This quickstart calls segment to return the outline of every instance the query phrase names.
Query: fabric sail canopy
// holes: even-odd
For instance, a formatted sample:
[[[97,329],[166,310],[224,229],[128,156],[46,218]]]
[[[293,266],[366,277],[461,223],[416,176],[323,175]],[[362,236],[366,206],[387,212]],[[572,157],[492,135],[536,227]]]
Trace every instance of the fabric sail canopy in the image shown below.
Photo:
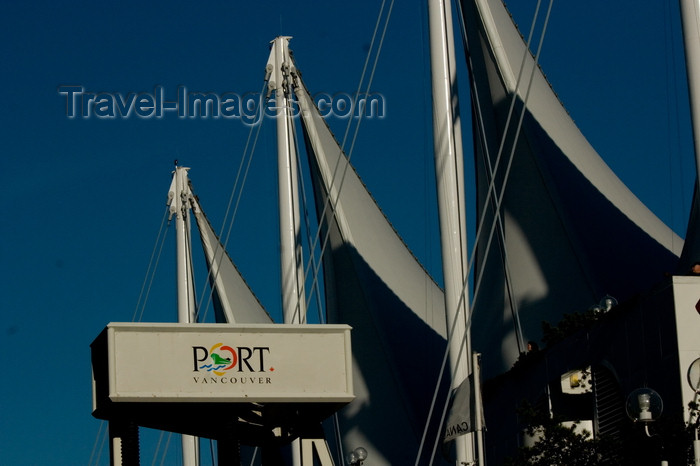
[[[616,176],[591,146],[575,125],[539,69],[501,0],[463,0],[461,4],[466,33],[465,41],[471,85],[477,182],[477,213],[486,220],[477,240],[476,277],[483,276],[474,304],[472,330],[474,349],[483,353],[484,375],[489,377],[509,369],[530,340],[540,340],[543,320],[556,324],[565,313],[585,311],[608,294],[622,301],[660,282],[665,273],[673,272],[684,241],[657,218]]]
[[[328,320],[332,323],[347,323],[353,327],[353,374],[356,399],[339,413],[340,436],[346,452],[360,445],[368,450],[373,465],[414,464],[446,348],[446,327],[443,292],[411,253],[384,215],[349,162],[301,82],[296,92],[301,111],[304,134],[309,155],[317,209],[324,235],[328,233],[328,242],[323,258]],[[439,400],[446,400],[450,377],[448,372],[443,379]],[[429,445],[438,435],[439,427],[433,421],[428,438]],[[429,447],[419,463],[428,464]]]
[[[272,319],[247,284],[224,248],[203,211],[197,198],[195,196],[193,210],[200,235],[208,270],[208,277],[212,291],[212,297],[216,321],[222,323],[273,323]]]

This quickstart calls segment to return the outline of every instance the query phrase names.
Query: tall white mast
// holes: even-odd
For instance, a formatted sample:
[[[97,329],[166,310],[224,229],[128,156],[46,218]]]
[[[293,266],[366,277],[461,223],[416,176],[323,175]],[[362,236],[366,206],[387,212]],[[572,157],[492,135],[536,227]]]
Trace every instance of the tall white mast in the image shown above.
[[[187,173],[189,168],[176,166],[169,192],[170,217],[175,216],[176,235],[177,284],[178,323],[195,323],[195,304],[194,277],[191,258],[191,234],[190,215],[192,194],[189,185]],[[199,465],[198,438],[187,435],[182,435],[182,444],[183,466],[195,466]]]
[[[690,105],[691,120],[693,132],[696,166],[696,180],[700,184],[700,0],[680,0],[680,8],[684,41],[685,57]],[[693,444],[694,454],[694,466],[700,466],[700,441],[698,437],[698,429],[695,427]],[[693,241],[697,239],[687,237],[685,241]],[[697,403],[698,394],[696,393],[695,399]],[[691,223],[695,220],[691,218]]]
[[[303,260],[300,240],[300,220],[298,196],[298,176],[296,147],[293,140],[292,115],[289,98],[292,87],[292,78],[291,74],[294,70],[294,65],[289,54],[288,43],[291,37],[280,36],[273,40],[270,55],[266,69],[268,84],[268,92],[275,91],[276,118],[278,153],[278,166],[280,233],[282,296],[282,308],[285,323],[301,323],[305,321],[306,312],[304,295],[303,272]]]
[[[268,83],[268,93],[275,91],[276,120],[278,155],[278,184],[282,300],[284,323],[302,323],[306,321],[306,312],[303,276],[303,259],[300,238],[300,220],[298,196],[298,169],[296,147],[293,140],[293,123],[289,97],[291,97],[293,64],[289,52],[288,43],[291,37],[281,36],[273,40],[269,59],[266,68],[266,79]],[[292,460],[294,466],[301,465],[301,451],[300,442],[297,438],[292,444]]]
[[[696,161],[696,168],[698,171],[698,179],[700,179],[700,0],[680,0],[680,6],[683,32],[689,95]]]
[[[451,6],[443,0],[429,0],[429,14],[432,90],[433,100],[433,129],[436,177],[444,281],[450,367],[452,371],[452,389],[456,389],[468,376],[471,356],[471,344],[466,325],[467,321],[468,296],[465,286],[467,274],[465,205],[464,200],[464,178],[462,141],[457,101],[452,91],[456,86],[456,73]],[[474,464],[474,446],[473,435],[469,434],[455,438],[457,465]]]

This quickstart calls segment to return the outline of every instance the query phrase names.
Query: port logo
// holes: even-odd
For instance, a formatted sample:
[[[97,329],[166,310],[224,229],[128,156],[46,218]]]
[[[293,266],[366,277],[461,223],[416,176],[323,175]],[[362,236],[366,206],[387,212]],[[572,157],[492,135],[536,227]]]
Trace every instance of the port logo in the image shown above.
[[[193,368],[194,372],[205,372],[212,373],[218,376],[225,376],[229,371],[240,372],[248,372],[257,373],[261,372],[274,371],[274,367],[267,367],[265,364],[265,358],[270,352],[270,347],[249,347],[241,346],[235,347],[219,342],[208,348],[204,346],[193,346]]]

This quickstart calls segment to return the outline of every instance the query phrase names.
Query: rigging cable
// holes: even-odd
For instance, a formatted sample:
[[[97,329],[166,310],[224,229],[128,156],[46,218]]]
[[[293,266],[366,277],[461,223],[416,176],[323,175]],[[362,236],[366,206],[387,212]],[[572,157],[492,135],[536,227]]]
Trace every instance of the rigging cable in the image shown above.
[[[172,436],[172,432],[168,432],[168,433],[165,446],[164,445],[163,452],[161,458],[160,466],[163,466],[166,458],[167,453]],[[156,458],[154,454],[154,459],[152,463],[152,466],[156,466],[155,465]]]
[[[167,224],[168,208],[166,207],[161,223],[154,247],[152,251],[146,273],[132,318],[132,322],[140,322],[142,318],[150,293],[160,259],[167,234],[168,228],[164,228]]]
[[[212,439],[210,438],[208,443],[209,443],[210,456],[211,462],[212,465],[216,465],[216,463],[214,453],[215,448],[214,439]]]
[[[166,457],[169,444],[172,433],[169,431],[167,439],[162,453],[160,453],[160,450],[164,435],[165,435],[165,431],[161,431],[156,446],[152,462],[151,461],[151,466],[155,466],[157,461],[158,455],[161,455],[161,465]]]
[[[93,465],[99,465],[100,463],[101,456],[107,436],[107,430],[104,428],[108,425],[107,421],[102,420],[100,423],[91,454],[88,464],[89,466]]]
[[[307,243],[309,244],[309,267],[316,267],[316,259],[314,250],[310,246],[312,242],[311,235],[311,227],[309,211],[307,207],[307,200],[306,189],[303,176],[299,176],[299,183],[301,195],[301,201],[300,205],[303,206],[303,213]],[[322,324],[327,323],[322,311],[321,293],[319,281],[314,280],[311,285],[311,289],[305,307],[307,315],[312,296],[316,296],[316,304],[318,321]],[[296,131],[290,131],[294,141],[296,152],[299,155],[299,144]],[[302,169],[300,157],[297,157],[297,172],[302,174]],[[307,316],[301,316],[300,322],[307,322]],[[294,315],[293,321],[298,316]],[[306,272],[303,279],[306,280]],[[299,310],[299,306],[297,306],[297,313]]]
[[[458,306],[461,307],[464,300],[472,268],[479,237],[484,226],[486,209],[484,209],[478,223],[477,231],[475,236],[476,240],[470,258],[463,288],[459,301]],[[522,78],[525,62],[531,41],[540,5],[540,1],[538,1],[532,23],[526,47],[521,61],[521,65],[516,84],[516,90],[519,86]],[[500,144],[498,155],[495,166],[498,167],[505,142],[505,137],[511,122],[514,104],[517,94],[513,93],[505,126],[504,134]],[[444,357],[436,388],[434,394],[428,419],[432,418],[432,412],[436,403],[439,385],[442,379],[447,362],[448,354],[446,350]],[[463,20],[464,16],[461,10],[461,4],[457,3],[460,13],[462,33],[465,43],[467,42],[466,27]],[[486,204],[495,188],[494,183],[495,179],[493,175],[487,191]],[[478,108],[480,108],[478,94],[474,88],[472,94]],[[426,423],[424,437],[427,436],[428,423]],[[448,341],[453,338],[453,331],[448,336]],[[482,119],[478,119],[483,132],[483,126]],[[469,329],[470,316],[468,316],[467,325]],[[454,321],[451,328],[455,329],[455,323]],[[477,111],[479,117],[483,112]],[[444,421],[445,410],[443,410],[443,419]],[[477,297],[475,293],[472,302]],[[457,318],[459,314],[455,314],[455,321]],[[465,45],[467,51],[469,47]],[[498,220],[494,219],[494,224]],[[490,249],[487,245],[487,251]],[[421,443],[421,450],[423,446]]]
[[[678,183],[679,192],[674,194],[674,189],[677,185],[673,182],[674,176],[673,170],[674,152],[678,160],[679,168],[678,181],[682,182],[682,174],[685,173],[680,141],[680,108],[678,90],[678,78],[676,58],[677,54],[674,39],[669,33],[673,30],[671,23],[671,4],[662,1],[664,7],[663,12],[664,25],[662,29],[664,34],[664,41],[670,53],[664,54],[666,69],[665,77],[666,81],[665,89],[667,94],[665,101],[668,105],[672,102],[673,112],[669,108],[665,113],[667,122],[668,142],[667,146],[669,190],[668,210],[671,216],[671,229],[673,230],[675,213],[674,204],[674,197],[680,195],[681,213],[691,210],[687,205],[687,199],[693,199],[693,192],[685,196],[682,190],[683,183]],[[668,91],[672,91],[673,99],[668,96]],[[671,231],[671,240],[675,240],[675,235]],[[684,231],[679,233],[684,235],[688,232]],[[670,115],[674,113],[675,119]]]
[[[508,115],[495,162],[492,166],[488,152],[488,144],[482,144],[488,160],[486,165],[489,170],[490,180],[486,196],[485,204],[493,202],[494,215],[486,251],[490,251],[490,245],[494,232],[495,227],[499,226],[499,233],[502,239],[505,234],[500,213],[500,205],[508,179],[508,175],[513,158],[529,95],[530,87],[528,88],[512,144],[511,152],[508,162],[506,172],[498,199],[494,199],[496,187],[495,188],[496,174],[498,172],[507,137],[513,116],[515,102],[517,97],[517,90],[521,83],[525,65],[525,60],[528,53],[541,2],[538,0],[526,47],[523,55],[514,93],[511,99]],[[503,244],[504,265],[511,304],[517,326],[518,337],[520,344],[524,340],[517,311],[517,303],[513,302],[513,294],[509,271],[507,253]],[[487,209],[484,209],[481,214],[475,236],[476,240],[470,256],[469,274],[473,268],[480,236],[484,227]],[[537,61],[546,29],[552,2],[550,3],[537,54],[530,77],[530,85],[537,65]],[[485,132],[481,110],[478,111],[479,128]],[[472,89],[477,108],[481,108],[478,102],[478,93]],[[475,294],[479,287],[480,279],[475,287]]]
[[[529,83],[524,100],[515,134],[514,140],[507,164],[503,182],[496,203],[496,207],[500,209],[501,202],[505,191],[516,147],[516,143],[518,139],[529,97],[534,74],[537,69],[536,65],[540,54],[551,11],[553,0],[551,0],[548,8],[536,55],[534,56],[535,62],[531,74]],[[475,244],[470,257],[467,271],[468,271],[464,281],[459,306],[464,299],[476,254],[476,244]],[[448,352],[445,351],[442,365],[430,410],[431,416],[437,397],[437,389],[443,376],[447,362]],[[483,260],[485,260],[490,250],[491,243],[497,223],[495,218],[491,226]],[[460,351],[457,360],[461,359],[466,340],[471,323],[471,310],[468,316],[466,325],[467,331],[464,336]],[[483,276],[483,268],[479,273],[474,289],[474,295],[472,298],[472,303],[476,301]],[[504,149],[505,137],[510,120],[509,117],[499,150],[496,162],[496,169],[497,169]],[[476,233],[477,243],[485,221],[485,214],[486,210],[484,210],[480,218]],[[524,58],[513,95],[511,105],[512,106],[516,97],[521,78],[525,60]],[[493,178],[488,186],[487,201],[493,191],[495,196],[495,181]],[[441,418],[441,426],[445,418],[448,406],[447,399],[443,406]],[[434,453],[440,440],[439,435],[435,441],[433,451]],[[427,431],[428,423],[424,431],[424,436],[427,436]],[[453,336],[452,331],[448,337],[448,342]],[[531,29],[534,29],[535,17]],[[466,33],[462,33],[466,41]],[[455,321],[459,315],[455,313]],[[452,329],[456,328],[453,321]],[[525,52],[529,49],[529,42]],[[478,95],[473,90],[472,93]]]
[[[537,65],[543,44],[545,35],[549,21],[550,15],[554,0],[550,0],[545,19],[538,46],[537,51],[534,57],[534,64],[524,99],[516,130],[514,141],[518,140],[529,98],[534,75],[537,69]],[[516,148],[515,141],[509,155],[503,182],[497,199],[496,208],[500,208],[507,184]],[[480,270],[476,283],[473,300],[475,301],[478,293],[480,289],[481,281],[483,277],[484,269]],[[486,255],[488,255],[492,239],[494,234],[495,224],[492,224],[486,248]],[[471,313],[468,317],[468,329],[471,324]]]
[[[362,92],[362,86],[380,25],[386,0],[384,0],[381,6],[366,59],[363,68],[354,101],[351,107],[351,115],[360,95],[368,95],[371,87],[393,8],[394,0],[391,1],[383,26],[382,32],[368,80],[365,92]],[[318,219],[318,226],[315,238],[311,249],[315,248],[321,236],[321,226],[328,216],[333,213],[339,200],[347,171],[350,166],[350,162],[364,113],[360,112],[345,160],[345,164],[339,180],[335,201],[329,195],[325,202],[324,207]],[[330,236],[330,229],[325,233],[322,243],[319,261],[313,269],[313,287],[317,283],[323,256],[327,247]],[[343,158],[342,154],[338,159],[333,171],[330,184],[327,189],[330,194],[338,177],[337,172]],[[340,148],[343,153],[352,125],[352,117],[348,122]],[[312,268],[310,263],[305,274],[305,278]]]
[[[303,267],[303,257],[301,257],[301,246],[295,239],[294,262],[293,266],[294,284],[294,310],[288,323],[305,323],[306,315],[301,316],[301,308],[302,302],[306,305],[306,298],[304,295],[304,279],[299,276],[299,266]],[[289,184],[292,188],[290,193],[292,197],[291,201],[293,213],[291,216],[293,222],[297,221],[297,214],[296,209],[299,205],[298,194],[298,186],[294,185],[291,171],[297,169],[298,165],[298,155],[297,158],[297,164],[293,166],[287,161],[290,166],[289,179]],[[286,115],[290,107],[285,108],[285,117],[286,133],[289,140],[286,141],[287,147],[297,151],[298,147],[295,128],[291,117],[287,118]],[[293,232],[300,232],[300,225],[292,224]],[[291,98],[291,90],[288,86],[286,93]],[[283,282],[282,291],[284,295],[286,292],[286,286]],[[300,178],[297,171],[296,181],[298,182]],[[283,308],[283,316],[288,311]],[[291,157],[291,149],[287,155]],[[283,176],[280,172],[277,176]],[[284,279],[284,273],[282,270],[282,276]],[[302,277],[306,275],[302,272]],[[277,118],[281,117],[278,113]],[[276,92],[280,92],[279,88]]]
[[[221,258],[226,252],[226,247],[230,238],[242,196],[249,172],[250,167],[259,137],[262,124],[264,106],[259,104],[260,116],[259,120],[255,115],[256,123],[250,125],[250,129],[246,142],[243,153],[229,198],[221,228],[222,236],[220,240],[215,247],[214,256]],[[204,309],[204,314],[202,320],[206,320],[207,314],[212,302],[213,296],[213,289],[209,288],[209,292],[207,292],[207,283],[218,277],[220,266],[215,270],[209,270],[207,277],[203,286],[198,309]],[[262,96],[267,83],[264,83],[259,95]],[[207,301],[206,306],[202,307],[206,295]],[[226,231],[225,237],[222,233]]]
[[[304,282],[313,269],[312,289],[318,289],[318,279],[323,257],[329,240],[330,228],[326,233],[322,241],[318,262],[314,264],[315,256],[314,252],[321,238],[322,224],[335,208],[339,198],[334,201],[329,196],[325,201],[323,209],[317,220],[318,226],[314,239],[309,247],[310,253],[309,262],[304,268]],[[382,0],[379,12],[368,51],[362,71],[351,109],[351,115],[361,93],[362,88],[377,37],[386,3],[386,0]],[[379,43],[370,75],[366,88],[366,95],[370,89],[379,58],[394,2],[392,0],[385,20],[381,38]],[[347,153],[346,163],[338,185],[337,195],[339,196],[352,154],[362,118],[361,112],[350,145],[350,149]],[[343,151],[348,139],[352,125],[352,117],[348,121],[340,148],[341,152]],[[337,173],[342,157],[340,157],[334,168],[332,179],[329,188],[329,193],[337,179]],[[337,438],[340,439],[340,431],[337,412],[333,417],[334,421],[333,425]],[[342,442],[338,441],[337,446],[341,463],[344,459],[344,454]],[[310,296],[307,300],[307,309],[311,298]]]
[[[496,188],[495,184],[507,138],[512,121],[518,94],[517,90],[522,82],[525,69],[526,59],[530,49],[541,4],[541,0],[539,0],[536,6],[526,44],[524,48],[514,92],[511,98],[503,133],[500,141],[495,163],[492,164],[489,154],[489,146],[480,138],[486,157],[485,167],[490,178],[484,205],[493,204],[494,217],[493,221],[499,228],[498,233],[503,241],[505,237],[499,202],[494,199]],[[516,324],[519,352],[523,351],[524,341],[517,306],[514,297],[508,264],[507,250],[504,243],[501,243],[501,249],[506,281],[511,308]],[[487,210],[485,206],[480,217],[475,238],[475,243],[472,249],[469,271],[472,269],[476,251],[486,218]],[[527,107],[527,98],[523,103],[523,107],[516,134],[512,142],[512,149],[514,152],[518,139],[518,134],[524,112]],[[478,111],[478,120],[481,134],[485,134],[485,128],[483,122],[482,112]],[[546,30],[549,13],[548,11],[540,41],[540,47]],[[480,109],[478,93],[475,87],[472,91],[478,108]],[[537,65],[537,56],[529,79],[531,84]],[[503,188],[507,183],[507,175],[503,181]],[[486,251],[491,250],[488,245]],[[463,33],[466,41],[466,32]],[[552,6],[550,1],[550,11]]]
[[[146,272],[137,301],[132,318],[132,322],[140,322],[142,318],[150,293],[161,256],[167,234],[168,228],[166,228],[168,213],[168,208],[166,207],[149,261]],[[105,421],[101,421],[96,436],[93,448],[88,464],[99,464],[104,445],[108,436],[108,431],[105,427],[108,423]]]
[[[194,281],[194,272],[192,252],[191,223],[191,215],[187,215],[188,209],[191,213],[192,206],[191,199],[187,199],[183,204],[183,210],[182,214],[187,226],[185,230],[185,255],[189,272],[187,279],[192,281],[191,287],[189,283],[187,287],[188,299],[188,303],[192,303],[195,309],[188,309],[188,317],[189,323],[195,323],[198,321],[199,307],[196,301],[196,297]]]

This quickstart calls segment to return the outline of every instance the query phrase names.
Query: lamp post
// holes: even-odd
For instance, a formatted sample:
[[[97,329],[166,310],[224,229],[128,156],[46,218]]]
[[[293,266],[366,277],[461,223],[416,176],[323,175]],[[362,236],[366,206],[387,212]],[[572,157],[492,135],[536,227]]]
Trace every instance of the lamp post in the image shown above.
[[[645,387],[637,389],[630,393],[627,398],[626,407],[626,411],[629,418],[634,422],[643,424],[646,435],[651,438],[652,436],[649,430],[649,425],[660,417],[663,411],[663,402],[659,394],[654,390]],[[661,466],[668,466],[668,461],[661,459]],[[663,455],[663,445],[661,445],[661,450]]]
[[[698,405],[700,401],[700,358],[698,358],[689,366],[688,373],[688,382],[695,394],[694,396],[694,400],[690,407],[690,413],[688,422],[688,426],[693,430],[694,437],[693,441],[694,461],[694,466],[700,466],[700,440],[698,434],[700,427],[698,423],[700,412]]]
[[[364,464],[364,460],[367,458],[368,454],[367,450],[362,447],[358,447],[351,452],[347,454],[346,459],[350,466],[360,466]]]
[[[699,416],[698,404],[700,397],[700,391],[696,391],[693,404],[691,407],[691,411],[688,425],[692,428],[694,435],[693,443],[694,461],[694,466],[700,466],[700,440],[698,432],[700,428],[698,424],[698,414]]]

